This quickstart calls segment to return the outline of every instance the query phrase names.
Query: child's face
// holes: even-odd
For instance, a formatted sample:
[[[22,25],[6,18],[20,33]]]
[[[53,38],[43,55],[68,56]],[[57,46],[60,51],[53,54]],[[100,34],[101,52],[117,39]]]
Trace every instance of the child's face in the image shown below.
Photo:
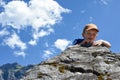
[[[97,34],[98,32],[96,30],[92,29],[91,30],[85,31],[86,32],[82,34],[84,38],[87,42],[94,42],[95,38],[96,40]]]

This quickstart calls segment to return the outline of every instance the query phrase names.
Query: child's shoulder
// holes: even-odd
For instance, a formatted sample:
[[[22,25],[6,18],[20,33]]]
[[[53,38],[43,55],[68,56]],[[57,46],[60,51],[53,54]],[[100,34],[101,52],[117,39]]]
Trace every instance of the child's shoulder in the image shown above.
[[[81,43],[84,39],[77,38],[77,40],[76,38],[73,42],[73,46],[74,45]]]

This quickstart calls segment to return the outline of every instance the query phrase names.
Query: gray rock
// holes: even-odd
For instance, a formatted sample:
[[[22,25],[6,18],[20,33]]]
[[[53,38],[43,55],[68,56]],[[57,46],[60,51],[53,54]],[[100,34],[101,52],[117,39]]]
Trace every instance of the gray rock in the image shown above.
[[[35,65],[31,65],[25,66],[24,67],[20,65],[17,63],[11,63],[13,64],[7,63],[9,64],[5,64],[1,66],[0,67],[0,80],[20,80],[21,77],[22,79],[22,77],[26,72],[28,70],[34,66]]]
[[[104,47],[91,47],[87,48],[83,47],[69,47],[59,55],[53,58],[46,61],[42,62],[41,63],[37,65],[33,68],[27,71],[26,75],[20,80],[120,80],[120,56],[112,53],[108,48]]]
[[[4,80],[2,75],[3,73],[2,69],[1,71],[0,69],[0,80]]]

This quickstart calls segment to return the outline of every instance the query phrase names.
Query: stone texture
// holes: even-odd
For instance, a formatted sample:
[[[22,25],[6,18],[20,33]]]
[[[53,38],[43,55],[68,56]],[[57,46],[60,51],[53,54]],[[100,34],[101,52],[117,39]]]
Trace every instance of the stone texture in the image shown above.
[[[1,66],[0,67],[0,80],[20,80],[21,77],[22,79],[22,77],[26,72],[28,70],[34,66],[35,65],[31,65],[25,66],[24,67],[20,65],[17,63],[11,63],[13,64],[7,63],[9,64],[5,64]]]
[[[26,72],[26,75],[20,80],[120,80],[120,55],[115,54],[111,52],[108,48],[104,47],[91,47],[87,48],[83,47],[69,47],[59,55],[53,58],[46,61],[42,62]]]
[[[0,70],[0,80],[4,80],[2,74],[3,74],[2,70]]]

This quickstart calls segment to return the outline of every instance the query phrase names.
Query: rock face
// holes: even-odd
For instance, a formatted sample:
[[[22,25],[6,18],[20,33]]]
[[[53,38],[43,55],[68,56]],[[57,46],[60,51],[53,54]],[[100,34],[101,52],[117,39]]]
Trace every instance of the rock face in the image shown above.
[[[0,80],[20,80],[21,77],[22,79],[22,77],[26,72],[27,70],[33,67],[33,65],[29,65],[24,67],[20,65],[17,63],[11,63],[13,64],[7,63],[9,64],[5,64],[1,66],[0,67]]]
[[[28,70],[26,74],[21,80],[120,80],[120,56],[111,52],[108,48],[104,47],[91,47],[87,48],[83,47],[71,47],[67,49],[59,55],[53,58],[43,62],[35,66],[32,69]]]
[[[4,80],[2,76],[3,73],[1,69],[0,71],[0,80]]]

